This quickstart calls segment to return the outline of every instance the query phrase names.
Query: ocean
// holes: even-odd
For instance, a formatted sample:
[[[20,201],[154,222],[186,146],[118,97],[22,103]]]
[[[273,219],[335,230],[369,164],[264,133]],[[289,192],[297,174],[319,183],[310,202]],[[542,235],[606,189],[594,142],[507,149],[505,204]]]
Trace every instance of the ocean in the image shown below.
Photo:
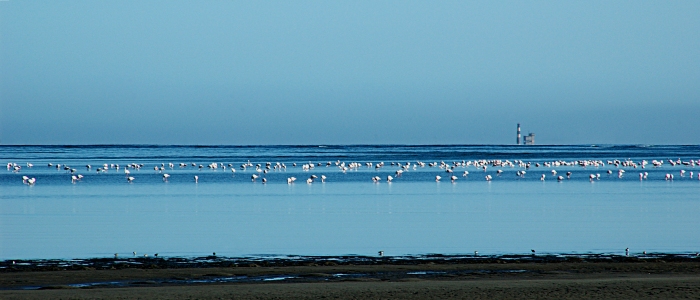
[[[472,254],[493,255],[539,253],[592,253],[623,254],[628,247],[631,253],[683,253],[700,251],[700,145],[600,145],[544,146],[444,145],[195,146],[130,145],[52,146],[0,146],[0,160],[7,169],[0,172],[0,259],[62,259],[144,255],[192,257],[213,254],[231,257],[309,255],[377,255],[379,250],[388,256],[432,254]],[[23,182],[23,176],[36,179],[34,184]]]

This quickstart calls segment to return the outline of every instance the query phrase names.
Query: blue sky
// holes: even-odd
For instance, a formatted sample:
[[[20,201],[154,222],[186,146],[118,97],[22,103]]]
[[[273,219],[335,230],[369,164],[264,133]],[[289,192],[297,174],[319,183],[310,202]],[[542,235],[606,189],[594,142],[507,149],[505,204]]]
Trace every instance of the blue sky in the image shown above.
[[[700,144],[697,132],[700,109],[700,2],[696,1],[25,1],[0,1],[0,144],[352,144],[514,144],[516,123],[521,122],[524,133],[535,132],[537,144]]]

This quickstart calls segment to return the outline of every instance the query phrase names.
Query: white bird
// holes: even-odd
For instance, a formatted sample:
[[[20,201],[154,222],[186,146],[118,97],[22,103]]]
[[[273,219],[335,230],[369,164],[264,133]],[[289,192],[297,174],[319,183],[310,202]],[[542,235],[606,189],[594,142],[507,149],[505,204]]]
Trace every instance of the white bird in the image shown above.
[[[127,181],[130,183],[136,178],[133,177],[127,177]]]
[[[29,179],[29,177],[27,176],[22,176],[23,182],[25,185]]]
[[[194,179],[195,183],[198,183],[198,178],[200,178],[196,175],[195,174]]]
[[[308,178],[306,182],[308,183],[306,184],[310,184],[314,181],[313,180],[312,178]]]
[[[163,181],[167,181],[170,176],[170,175],[166,173],[167,174],[163,174]]]
[[[439,182],[441,178],[442,177],[438,175],[438,176],[435,177],[435,181],[438,182]]]
[[[486,175],[485,177],[486,181],[491,181],[492,180],[492,176],[490,175]]]
[[[557,174],[557,171],[555,170],[551,170],[551,172],[553,176]]]
[[[467,177],[469,173],[468,171],[464,171],[463,175],[461,176],[466,177]]]
[[[33,178],[28,179],[27,182],[28,185],[34,185],[36,183],[36,179],[32,177]]]
[[[321,175],[321,181],[324,182],[325,182],[325,181],[327,177],[325,175]]]
[[[557,177],[557,180],[560,181],[564,180],[564,177],[560,175],[560,176]]]
[[[78,179],[78,177],[74,175],[72,175],[71,178],[72,183],[76,183],[76,182]]]
[[[545,180],[546,175],[544,174],[542,174],[540,180],[543,181]]]
[[[458,179],[458,177],[453,175],[454,176],[449,177],[451,178],[451,182],[455,183],[454,182]]]
[[[391,176],[387,176],[387,182],[391,183],[393,179],[393,177]]]
[[[259,177],[258,175],[254,174],[252,174],[251,178],[253,182]]]

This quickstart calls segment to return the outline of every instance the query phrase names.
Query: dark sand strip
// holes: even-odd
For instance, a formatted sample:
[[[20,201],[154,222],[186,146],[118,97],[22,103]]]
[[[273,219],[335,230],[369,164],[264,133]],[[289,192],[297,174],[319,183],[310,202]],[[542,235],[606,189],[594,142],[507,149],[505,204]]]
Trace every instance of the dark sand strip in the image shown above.
[[[694,259],[686,259],[682,261],[656,259],[612,262],[583,260],[554,262],[500,261],[496,263],[467,263],[435,260],[430,262],[373,263],[367,265],[345,264],[332,265],[326,264],[292,265],[267,267],[255,266],[181,268],[133,268],[101,270],[88,268],[80,270],[7,270],[0,272],[0,299],[278,299],[443,299],[450,298],[483,299],[700,299],[700,262]],[[246,278],[251,280],[219,283],[215,280],[224,278]],[[79,284],[118,282],[119,284],[94,285],[81,289]],[[290,277],[279,281],[265,281],[260,278],[275,279]],[[17,290],[29,287],[44,288],[35,290]]]
[[[237,284],[184,286],[90,289],[63,289],[28,291],[0,291],[0,298],[5,299],[563,299],[697,299],[700,295],[700,276],[690,277],[663,276],[653,275],[648,277],[603,278],[589,279],[524,279],[448,280],[416,280],[380,282],[372,281],[357,282]]]

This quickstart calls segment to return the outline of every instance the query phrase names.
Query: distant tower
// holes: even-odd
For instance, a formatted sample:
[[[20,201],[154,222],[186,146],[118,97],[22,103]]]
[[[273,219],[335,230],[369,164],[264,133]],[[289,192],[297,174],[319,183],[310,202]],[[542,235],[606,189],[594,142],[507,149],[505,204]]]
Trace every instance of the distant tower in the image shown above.
[[[517,126],[517,138],[516,145],[520,145],[521,143],[521,134],[520,123],[518,123]]]

